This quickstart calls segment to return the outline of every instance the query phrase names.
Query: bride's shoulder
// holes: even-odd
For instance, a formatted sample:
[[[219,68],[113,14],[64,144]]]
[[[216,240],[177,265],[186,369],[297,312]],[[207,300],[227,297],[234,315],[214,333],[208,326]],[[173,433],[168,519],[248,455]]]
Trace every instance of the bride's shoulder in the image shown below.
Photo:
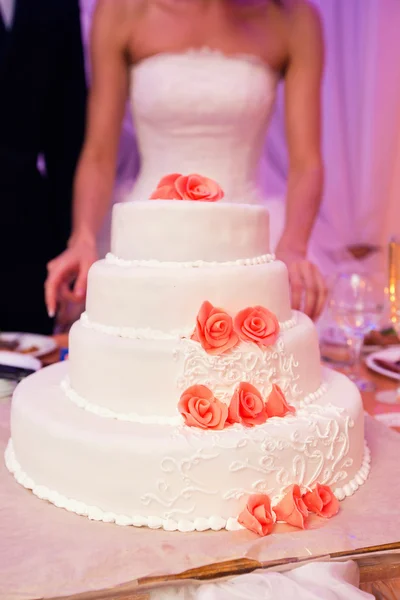
[[[309,0],[279,0],[278,3],[284,10],[287,17],[291,22],[310,22],[319,23],[320,19],[319,11],[315,5]]]
[[[148,3],[146,0],[97,0],[95,12],[97,18],[108,19],[112,19],[113,21],[122,22],[127,20],[125,19],[140,16],[145,11]]]
[[[282,11],[285,25],[286,37],[290,46],[294,43],[302,44],[311,40],[319,40],[322,36],[322,26],[320,14],[315,5],[310,0],[281,0],[277,1]]]
[[[113,45],[117,41],[119,46],[125,47],[128,43],[134,29],[139,26],[140,18],[146,10],[147,3],[146,0],[97,0],[93,17],[92,38],[97,36],[99,38],[112,40]]]

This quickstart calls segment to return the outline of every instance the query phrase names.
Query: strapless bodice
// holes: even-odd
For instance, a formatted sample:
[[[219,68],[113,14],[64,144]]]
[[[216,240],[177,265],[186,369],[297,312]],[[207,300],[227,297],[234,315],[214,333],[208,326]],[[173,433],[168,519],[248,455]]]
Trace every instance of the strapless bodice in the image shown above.
[[[245,55],[227,56],[217,51],[204,49],[190,51],[180,54],[160,54],[146,59],[132,68],[131,81],[131,101],[141,161],[141,169],[129,200],[144,200],[154,190],[160,178],[166,174],[176,172],[184,174],[199,173],[215,179],[224,188],[226,201],[251,203],[259,201],[258,184],[258,170],[269,120],[272,111],[278,78],[277,74],[258,58]]]

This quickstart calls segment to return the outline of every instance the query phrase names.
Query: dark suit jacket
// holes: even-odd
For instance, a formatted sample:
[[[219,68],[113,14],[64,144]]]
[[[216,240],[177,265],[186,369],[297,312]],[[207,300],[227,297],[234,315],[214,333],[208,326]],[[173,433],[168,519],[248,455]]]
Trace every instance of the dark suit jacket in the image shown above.
[[[20,267],[40,272],[42,287],[46,262],[65,248],[70,229],[71,195],[73,176],[83,139],[85,118],[86,86],[78,0],[17,0],[12,30],[7,32],[0,20],[0,287]],[[39,155],[44,155],[47,173],[44,177],[36,167]],[[1,308],[0,304],[0,329],[1,325]],[[43,302],[43,292],[39,301]]]

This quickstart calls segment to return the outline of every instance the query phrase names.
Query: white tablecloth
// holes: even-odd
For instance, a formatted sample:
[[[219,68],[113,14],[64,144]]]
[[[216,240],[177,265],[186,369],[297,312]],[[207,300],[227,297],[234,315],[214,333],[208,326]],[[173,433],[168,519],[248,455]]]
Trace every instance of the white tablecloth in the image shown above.
[[[233,578],[228,581],[202,584],[198,586],[171,587],[154,590],[150,595],[150,600],[278,600],[342,600],[373,600],[373,596],[358,589],[359,583],[359,572],[356,563],[348,561],[341,563],[312,563],[284,573],[258,571],[254,573]]]

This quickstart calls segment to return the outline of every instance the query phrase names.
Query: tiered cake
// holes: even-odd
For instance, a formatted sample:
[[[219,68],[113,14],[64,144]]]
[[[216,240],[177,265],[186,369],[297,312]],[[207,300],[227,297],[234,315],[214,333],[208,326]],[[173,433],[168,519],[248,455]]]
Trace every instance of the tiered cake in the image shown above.
[[[368,451],[364,448],[363,409],[357,388],[344,376],[321,368],[317,335],[314,325],[304,314],[291,312],[288,276],[285,265],[269,253],[269,219],[267,210],[261,206],[220,202],[154,200],[116,205],[113,213],[112,253],[90,269],[86,312],[70,331],[70,361],[44,369],[18,385],[13,401],[11,422],[12,436],[6,452],[6,464],[21,484],[58,506],[96,520],[184,531],[239,527],[237,517],[252,494],[266,494],[275,506],[292,484],[297,483],[303,492],[317,483],[330,486],[339,500],[353,493],[367,478],[369,467]]]

